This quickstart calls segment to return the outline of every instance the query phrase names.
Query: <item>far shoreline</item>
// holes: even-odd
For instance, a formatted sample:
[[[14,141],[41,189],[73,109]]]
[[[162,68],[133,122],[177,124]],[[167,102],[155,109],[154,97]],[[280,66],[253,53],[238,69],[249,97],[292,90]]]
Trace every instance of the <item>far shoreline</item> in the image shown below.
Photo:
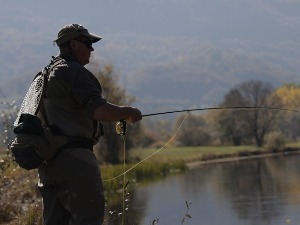
[[[205,158],[201,160],[190,162],[186,162],[185,165],[186,165],[188,169],[194,169],[199,168],[204,165],[229,162],[245,160],[261,158],[279,156],[291,155],[298,154],[300,153],[300,148],[296,147],[287,147],[279,150],[275,150],[267,152],[263,151],[256,151],[255,154],[251,153],[248,156],[247,154],[238,156],[235,154],[217,157],[212,159],[205,159]]]

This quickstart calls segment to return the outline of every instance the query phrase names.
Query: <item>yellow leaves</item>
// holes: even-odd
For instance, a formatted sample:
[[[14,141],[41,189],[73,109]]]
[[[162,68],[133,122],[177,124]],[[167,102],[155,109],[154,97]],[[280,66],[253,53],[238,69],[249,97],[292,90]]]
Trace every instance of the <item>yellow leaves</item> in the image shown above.
[[[299,86],[295,84],[287,84],[277,89],[274,93],[274,95],[275,95],[281,99],[282,103],[286,109],[287,108],[296,109],[300,107],[300,86]]]

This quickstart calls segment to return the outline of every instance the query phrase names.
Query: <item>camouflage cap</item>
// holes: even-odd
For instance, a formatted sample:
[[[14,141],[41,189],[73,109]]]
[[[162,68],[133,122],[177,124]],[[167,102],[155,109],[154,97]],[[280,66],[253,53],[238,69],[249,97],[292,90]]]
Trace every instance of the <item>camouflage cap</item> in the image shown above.
[[[69,24],[65,26],[58,32],[58,37],[55,41],[58,46],[62,45],[62,44],[78,37],[83,37],[87,38],[93,43],[94,43],[102,39],[102,37],[88,32],[88,31],[86,28],[79,24]]]

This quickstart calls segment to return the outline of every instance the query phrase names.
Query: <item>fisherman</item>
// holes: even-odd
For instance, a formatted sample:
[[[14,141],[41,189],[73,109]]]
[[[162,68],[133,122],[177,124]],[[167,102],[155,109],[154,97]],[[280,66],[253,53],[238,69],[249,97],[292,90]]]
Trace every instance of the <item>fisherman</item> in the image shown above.
[[[50,73],[46,90],[46,97],[44,101],[45,110],[48,122],[55,132],[70,137],[75,137],[77,141],[70,142],[52,159],[38,168],[39,178],[39,182],[38,186],[43,199],[43,217],[45,225],[99,225],[103,224],[104,218],[104,211],[105,205],[101,175],[98,163],[92,151],[93,145],[99,140],[101,130],[101,126],[100,122],[111,122],[123,120],[130,122],[136,122],[142,119],[141,112],[136,108],[125,106],[120,106],[109,103],[103,98],[102,93],[101,85],[91,72],[84,67],[89,61],[91,53],[94,49],[92,45],[102,39],[100,36],[90,33],[86,28],[79,24],[70,24],[65,26],[58,32],[58,36],[55,41],[60,50],[59,55],[53,59],[63,61]]]

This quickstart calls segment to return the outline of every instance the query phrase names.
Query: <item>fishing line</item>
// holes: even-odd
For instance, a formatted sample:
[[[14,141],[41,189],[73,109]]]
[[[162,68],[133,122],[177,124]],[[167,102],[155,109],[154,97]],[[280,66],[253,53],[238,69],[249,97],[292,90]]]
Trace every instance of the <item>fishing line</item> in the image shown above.
[[[175,137],[180,130],[184,123],[188,115],[193,111],[216,110],[256,110],[258,109],[263,110],[277,110],[295,112],[299,112],[298,110],[294,109],[283,108],[275,107],[249,107],[245,106],[247,107],[216,107],[200,108],[170,111],[142,115],[143,117],[147,117],[166,114],[177,113],[182,112],[186,112],[186,113],[179,126],[175,132],[169,140],[159,149],[142,160],[134,165],[126,171],[126,142],[124,136],[126,132],[127,126],[126,128],[126,123],[125,121],[121,121],[117,123],[116,130],[118,134],[122,137],[123,143],[123,173],[116,176],[110,179],[104,179],[103,182],[108,182],[117,179],[122,176],[123,176],[123,186],[122,219],[122,225],[124,224],[125,216],[125,212],[126,208],[125,204],[126,192],[125,190],[127,185],[126,182],[126,174],[145,161],[150,158],[157,154],[167,146]]]
[[[182,121],[177,129],[170,139],[159,149],[145,158],[141,160],[141,161],[137,163],[127,170],[125,170],[125,163],[124,164],[124,172],[122,174],[118,175],[117,176],[110,179],[102,180],[105,182],[111,181],[116,179],[122,176],[123,176],[145,161],[153,156],[157,154],[169,144],[175,137],[181,128],[184,123],[186,119],[189,114],[187,111]],[[124,155],[125,153],[125,145],[124,147]],[[124,136],[123,138],[123,139],[125,143]],[[125,160],[123,161],[125,162]]]
[[[124,225],[125,215],[126,207],[125,202],[126,204],[126,190],[127,186],[126,179],[126,174],[133,169],[154,155],[158,153],[164,148],[174,139],[176,135],[179,131],[184,123],[184,122],[187,117],[189,113],[190,112],[186,112],[186,114],[183,119],[181,123],[176,131],[167,143],[162,147],[155,152],[150,155],[133,166],[130,169],[126,170],[126,142],[124,137],[126,129],[126,123],[125,125],[123,120],[123,122],[120,122],[120,128],[124,128],[125,129],[120,129],[119,133],[122,138],[123,144],[123,173],[113,178],[106,180],[102,180],[105,181],[111,181],[120,177],[123,176],[123,186],[122,195],[123,199],[122,204],[122,225]]]
[[[125,172],[126,168],[126,142],[123,134],[121,134],[121,135],[123,142],[123,172],[124,170],[123,175],[124,173],[123,180],[123,194],[122,211],[122,225],[124,224],[125,214],[125,190],[126,174]]]
[[[159,115],[175,113],[186,112],[186,113],[181,123],[178,128],[168,142],[162,147],[133,166],[127,170],[124,169],[123,173],[114,177],[110,179],[105,179],[102,181],[106,182],[114,180],[126,174],[145,161],[158,153],[168,145],[175,137],[181,128],[185,120],[190,112],[195,111],[199,111],[220,110],[278,110],[282,111],[299,112],[298,110],[294,109],[275,107],[254,106],[237,106],[235,107],[215,107],[199,108],[189,109],[170,111],[162,112],[158,113],[146,114],[142,115],[143,117],[147,117]],[[125,134],[126,128],[126,122],[124,121],[120,121],[120,125],[119,129],[121,129],[120,133],[123,138],[123,139],[125,143],[125,140],[123,136]],[[122,131],[123,126],[124,127],[124,131]],[[124,147],[124,153],[125,151],[125,145]],[[125,168],[125,164],[124,167]]]

